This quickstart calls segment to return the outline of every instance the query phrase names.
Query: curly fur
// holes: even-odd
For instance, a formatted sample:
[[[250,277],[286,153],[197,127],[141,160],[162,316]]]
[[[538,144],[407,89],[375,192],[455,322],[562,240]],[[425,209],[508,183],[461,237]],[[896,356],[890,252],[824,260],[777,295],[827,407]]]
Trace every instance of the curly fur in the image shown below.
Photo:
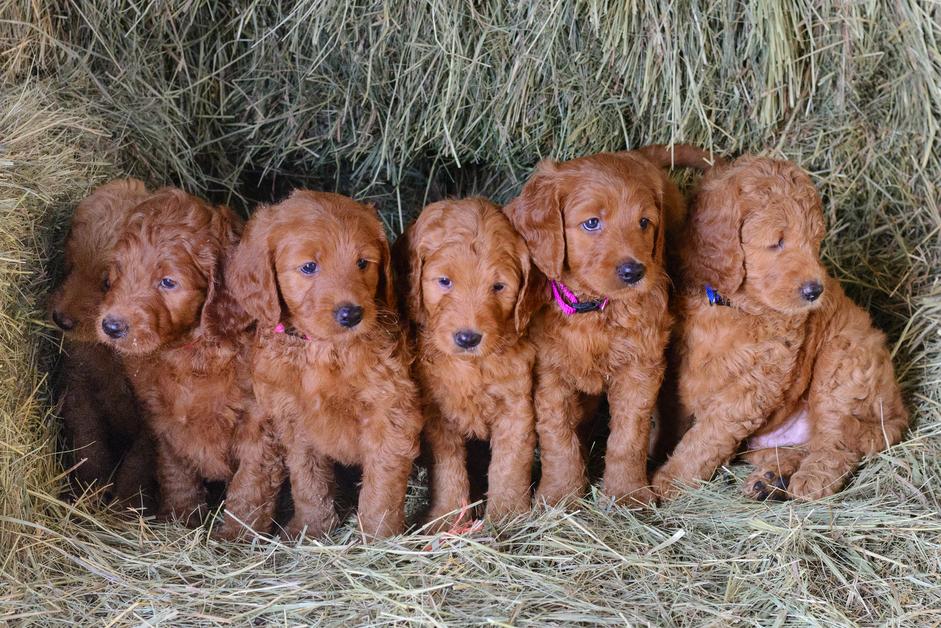
[[[241,225],[237,217],[225,207],[213,207],[178,189],[165,188],[137,206],[115,248],[109,276],[111,286],[102,306],[98,325],[109,319],[126,323],[127,335],[116,339],[99,329],[99,338],[122,354],[135,391],[147,411],[148,422],[156,440],[161,497],[160,515],[196,521],[207,507],[203,480],[227,481],[226,502],[227,517],[219,532],[228,538],[245,534],[242,523],[263,532],[271,528],[273,505],[283,464],[268,423],[255,405],[251,390],[245,337],[228,329],[230,322],[245,317],[229,296],[221,273],[227,255],[235,248]],[[176,282],[172,289],[160,283],[166,277]]]
[[[809,438],[795,447],[770,447],[747,454],[757,468],[745,485],[746,494],[761,498],[776,495],[812,500],[838,492],[863,457],[900,441],[908,422],[883,334],[874,328],[868,315],[845,295],[838,281],[828,276],[819,259],[824,227],[820,198],[807,175],[791,162],[745,156],[730,165],[712,170],[702,180],[680,248],[681,265],[678,331],[679,397],[682,415],[695,421],[669,460],[656,474],[654,482],[661,495],[670,496],[681,486],[710,478],[750,436],[773,443],[794,432],[796,422],[809,421]],[[709,306],[702,289],[709,283],[732,303],[729,307]],[[814,280],[823,286],[823,294],[812,303],[801,296],[801,285]]]
[[[275,422],[278,438],[285,452],[295,508],[287,533],[322,535],[336,525],[333,462],[363,467],[358,512],[361,528],[369,536],[386,536],[404,531],[404,505],[407,480],[417,453],[422,421],[417,391],[410,377],[405,337],[395,317],[389,245],[374,209],[339,195],[298,190],[280,205],[258,207],[227,270],[231,288],[257,325],[252,369],[254,390],[263,409]],[[334,313],[345,303],[363,307],[361,323],[349,328],[339,325]],[[316,272],[305,274],[300,268],[309,262],[316,263]],[[288,328],[288,334],[273,331],[280,322]]]
[[[105,294],[105,279],[112,249],[132,209],[149,195],[145,185],[135,179],[113,181],[99,187],[76,207],[65,244],[65,277],[50,298],[50,317],[63,332],[65,339],[63,355],[59,365],[59,387],[61,391],[61,414],[64,422],[67,442],[77,464],[71,476],[80,491],[87,487],[100,488],[112,484],[106,494],[112,494],[122,503],[152,509],[156,495],[156,482],[153,471],[153,445],[140,417],[136,401],[122,365],[112,350],[97,343],[96,324],[98,311]]]
[[[577,429],[585,417],[579,396],[607,394],[611,416],[604,475],[604,492],[612,497],[646,504],[654,498],[648,486],[647,455],[651,418],[664,369],[664,353],[671,322],[668,306],[668,278],[664,268],[664,249],[667,229],[681,222],[686,209],[682,196],[660,167],[669,163],[663,147],[651,147],[645,151],[594,155],[561,163],[542,161],[517,198],[503,210],[528,244],[535,265],[550,279],[560,280],[582,298],[608,297],[609,303],[603,311],[564,316],[554,304],[543,307],[534,317],[529,334],[537,349],[535,403],[542,471],[537,497],[553,504],[586,490],[586,471]],[[641,262],[647,270],[640,281],[627,286],[616,270],[626,262]],[[591,218],[600,218],[602,229],[589,233],[581,225]]]
[[[415,323],[418,354],[415,368],[422,391],[426,420],[425,433],[432,454],[430,519],[447,526],[445,515],[466,505],[470,497],[466,440],[473,438],[490,441],[492,453],[488,476],[487,516],[495,519],[529,510],[532,465],[536,440],[532,392],[532,373],[536,350],[525,334],[532,313],[544,298],[545,280],[532,265],[526,245],[497,206],[482,198],[442,201],[427,206],[396,244],[397,266],[406,268],[408,318]],[[480,344],[468,350],[456,344],[455,335],[463,330],[481,334]]]

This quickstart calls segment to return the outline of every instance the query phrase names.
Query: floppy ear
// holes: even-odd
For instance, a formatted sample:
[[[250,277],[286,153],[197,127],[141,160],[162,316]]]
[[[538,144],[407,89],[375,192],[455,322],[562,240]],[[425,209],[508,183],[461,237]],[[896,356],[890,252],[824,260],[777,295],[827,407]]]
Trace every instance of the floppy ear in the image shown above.
[[[280,322],[282,311],[273,262],[268,240],[272,219],[272,211],[270,206],[260,206],[255,211],[248,223],[240,242],[226,265],[226,274],[227,284],[231,293],[252,320],[257,320],[263,327],[273,327]]]
[[[519,196],[504,207],[503,211],[519,234],[523,237],[529,249],[533,262],[547,277],[557,279],[561,277],[565,256],[564,220],[562,212],[563,198],[557,182],[558,174],[557,164],[550,160],[544,160],[538,164],[535,174],[528,180]]]
[[[251,322],[244,310],[228,288],[224,277],[226,263],[236,249],[242,226],[241,220],[228,208],[223,206],[214,209],[215,213],[211,224],[212,228],[218,235],[214,246],[216,250],[208,274],[207,296],[201,314],[200,325],[211,334],[219,336],[237,332],[247,326]]]
[[[520,256],[522,276],[522,284],[519,290],[514,310],[514,320],[516,332],[520,335],[524,333],[533,315],[547,300],[547,281],[544,275],[531,262],[529,254],[525,245],[521,245],[522,252]]]
[[[745,278],[744,255],[741,238],[741,229],[743,218],[737,199],[741,196],[740,190],[730,189],[733,183],[724,177],[718,180],[705,182],[693,205],[688,221],[684,246],[684,264],[687,276],[699,278],[703,283],[709,283],[721,293],[732,294],[738,290]]]
[[[392,259],[391,252],[387,237],[380,223],[379,234],[380,249],[381,253],[379,278],[376,297],[378,302],[382,303],[390,310],[395,312],[397,308],[396,300],[395,287],[392,268]]]

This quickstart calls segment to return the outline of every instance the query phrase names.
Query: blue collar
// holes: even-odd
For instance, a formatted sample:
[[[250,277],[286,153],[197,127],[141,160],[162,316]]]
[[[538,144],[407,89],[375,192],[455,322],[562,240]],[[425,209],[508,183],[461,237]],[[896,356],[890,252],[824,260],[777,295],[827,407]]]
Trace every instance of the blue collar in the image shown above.
[[[706,295],[710,306],[720,305],[721,306],[731,306],[731,301],[724,297],[709,284],[705,284],[705,289]]]

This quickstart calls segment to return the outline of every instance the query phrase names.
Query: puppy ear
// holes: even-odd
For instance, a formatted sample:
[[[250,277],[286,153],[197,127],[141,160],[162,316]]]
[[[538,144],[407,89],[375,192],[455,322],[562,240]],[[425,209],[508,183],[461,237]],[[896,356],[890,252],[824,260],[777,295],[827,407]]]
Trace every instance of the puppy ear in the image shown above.
[[[744,255],[741,238],[741,230],[743,218],[737,199],[742,195],[740,191],[729,189],[731,184],[721,180],[704,182],[690,212],[683,249],[683,265],[686,276],[696,278],[703,283],[709,283],[721,293],[732,294],[738,290],[745,278]]]
[[[226,277],[230,292],[247,313],[249,318],[258,321],[263,327],[273,327],[280,322],[282,311],[273,262],[268,240],[272,219],[272,212],[270,206],[260,206],[256,210],[246,226],[243,236],[226,266]]]
[[[532,317],[547,300],[547,281],[544,275],[531,262],[530,257],[525,245],[521,242],[521,253],[520,257],[522,276],[522,284],[519,290],[514,310],[514,321],[517,334],[524,334]]]
[[[207,296],[201,312],[200,325],[212,335],[220,336],[239,331],[250,324],[247,314],[228,288],[224,277],[226,262],[235,251],[242,227],[242,220],[227,207],[222,206],[214,209],[216,213],[213,217],[211,227],[217,235],[215,246],[216,250],[208,274]]]
[[[379,236],[380,248],[381,252],[379,280],[378,282],[376,295],[377,301],[383,304],[390,310],[394,312],[397,308],[395,289],[392,267],[392,259],[391,252],[387,237],[380,223]]]
[[[555,161],[545,160],[538,164],[535,174],[528,180],[519,196],[503,208],[503,212],[526,242],[532,257],[532,261],[547,277],[557,279],[561,277],[565,256],[564,221],[562,211],[563,199],[558,183],[558,169]]]

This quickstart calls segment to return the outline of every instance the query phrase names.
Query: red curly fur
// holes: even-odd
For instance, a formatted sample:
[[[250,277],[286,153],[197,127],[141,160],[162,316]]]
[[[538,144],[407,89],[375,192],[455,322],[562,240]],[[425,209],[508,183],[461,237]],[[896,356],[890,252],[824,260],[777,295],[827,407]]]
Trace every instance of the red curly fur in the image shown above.
[[[493,519],[524,512],[530,508],[531,470],[536,440],[532,392],[532,372],[536,352],[525,334],[532,313],[545,297],[544,280],[531,265],[528,249],[497,205],[481,198],[441,201],[427,206],[396,244],[396,256],[408,257],[396,265],[407,267],[407,311],[416,328],[418,355],[415,367],[422,390],[426,420],[425,433],[432,454],[430,519],[447,526],[446,514],[462,508],[470,499],[466,441],[472,438],[489,439],[492,453],[488,476],[487,515]],[[480,334],[479,344],[470,348],[458,346],[456,336],[460,331]]]
[[[339,195],[298,190],[281,204],[257,208],[228,269],[232,289],[257,325],[252,380],[260,404],[274,420],[290,474],[295,513],[286,530],[290,534],[324,535],[338,522],[333,499],[333,462],[361,466],[364,473],[357,514],[363,531],[369,536],[386,536],[404,531],[404,506],[408,476],[417,453],[422,420],[416,387],[410,378],[405,338],[395,316],[389,245],[374,209]],[[361,322],[347,328],[338,323],[340,307],[361,306]],[[280,323],[287,327],[286,333],[273,332]]]
[[[836,493],[864,457],[899,442],[908,424],[884,335],[874,328],[868,315],[845,295],[838,281],[828,276],[819,258],[824,225],[820,199],[809,177],[794,164],[760,157],[743,157],[729,166],[712,170],[702,180],[680,248],[681,268],[678,332],[679,392],[683,415],[693,416],[694,424],[653,480],[660,494],[671,496],[681,486],[708,479],[751,437],[767,440],[772,446],[748,454],[756,469],[746,483],[746,494],[759,498],[774,496],[814,499]],[[784,444],[787,430],[803,423],[809,424],[805,442]],[[727,307],[709,305],[703,290],[708,283],[732,303]],[[807,300],[801,288],[817,281],[824,290],[817,300]]]
[[[213,207],[178,189],[165,188],[137,207],[115,248],[109,273],[110,287],[99,314],[99,338],[122,354],[135,390],[144,407],[156,441],[161,495],[161,515],[186,518],[204,513],[207,504],[203,480],[227,481],[226,506],[227,516],[219,532],[227,538],[245,534],[244,524],[263,532],[269,530],[283,462],[277,450],[271,428],[253,401],[244,338],[229,329],[231,323],[245,317],[227,293],[222,271],[226,257],[235,247],[241,225],[239,219],[226,207]],[[124,334],[108,335],[107,325],[124,325]]]
[[[144,427],[130,384],[120,361],[111,349],[97,343],[96,326],[97,314],[105,292],[105,280],[111,252],[132,209],[149,195],[145,185],[136,179],[113,181],[99,187],[78,205],[74,212],[65,245],[65,277],[50,298],[50,317],[63,332],[65,339],[63,356],[59,365],[59,386],[61,390],[61,412],[66,432],[66,438],[77,465],[71,475],[81,491],[86,487],[100,488],[112,483],[109,491],[122,503],[150,509],[156,498],[156,481],[153,471],[153,445]]]
[[[535,405],[543,473],[536,496],[552,504],[585,491],[586,472],[577,429],[585,417],[579,397],[607,393],[611,416],[604,475],[604,491],[608,496],[646,504],[654,497],[648,486],[647,454],[651,417],[664,369],[664,350],[672,321],[668,311],[668,278],[663,265],[666,230],[682,221],[685,205],[682,196],[660,167],[669,163],[661,147],[651,147],[645,151],[594,155],[561,163],[542,161],[520,195],[503,210],[528,244],[535,265],[549,278],[562,281],[582,299],[609,298],[605,310],[565,316],[553,302],[534,315],[530,335],[537,349]],[[631,285],[619,278],[618,267],[630,262],[644,264],[645,274]],[[590,232],[584,226],[592,217],[600,220],[601,229]]]

